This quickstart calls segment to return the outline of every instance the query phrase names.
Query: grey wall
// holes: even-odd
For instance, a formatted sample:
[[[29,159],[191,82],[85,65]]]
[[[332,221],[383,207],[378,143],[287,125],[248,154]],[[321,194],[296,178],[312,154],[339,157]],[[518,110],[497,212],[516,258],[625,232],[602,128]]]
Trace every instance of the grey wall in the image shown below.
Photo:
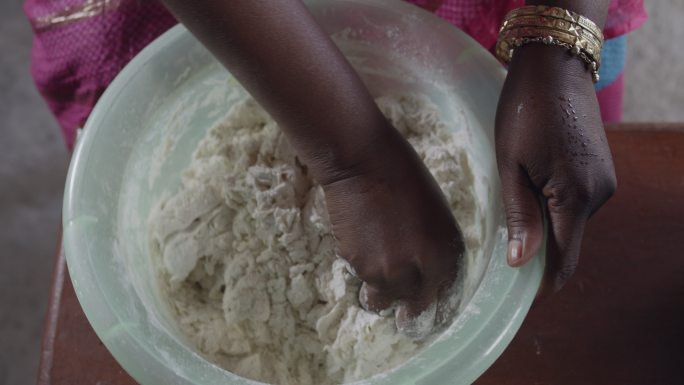
[[[684,35],[684,0],[647,0],[645,4],[650,16],[644,27],[630,35],[626,72],[625,121],[653,121],[684,122],[684,52],[681,48]]]
[[[31,42],[31,31],[21,12],[22,0],[1,0],[0,5],[0,344],[0,384],[14,385],[35,383],[40,342],[59,227],[61,197],[67,164],[67,154],[57,126],[33,85],[29,71],[29,53]]]

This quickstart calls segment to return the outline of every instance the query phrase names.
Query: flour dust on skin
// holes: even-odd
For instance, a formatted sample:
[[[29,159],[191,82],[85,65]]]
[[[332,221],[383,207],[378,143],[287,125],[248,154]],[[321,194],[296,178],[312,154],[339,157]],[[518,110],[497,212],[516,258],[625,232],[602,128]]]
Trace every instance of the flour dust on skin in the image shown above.
[[[357,381],[399,366],[426,346],[434,337],[417,342],[397,332],[393,316],[383,317],[363,310],[358,303],[359,280],[350,274],[345,262],[335,255],[334,242],[322,188],[313,181],[276,124],[253,99],[247,98],[234,105],[223,121],[211,129],[195,151],[190,165],[182,174],[182,183],[178,192],[160,202],[149,217],[151,253],[158,268],[161,293],[182,332],[202,355],[224,368],[246,378],[279,385],[322,385]],[[387,117],[415,148],[440,185],[464,233],[467,250],[463,269],[467,276],[468,261],[479,247],[479,235],[475,226],[473,183],[463,140],[441,119],[437,109],[425,96],[410,95],[378,98],[376,102]],[[451,306],[457,306],[458,297],[454,296]]]

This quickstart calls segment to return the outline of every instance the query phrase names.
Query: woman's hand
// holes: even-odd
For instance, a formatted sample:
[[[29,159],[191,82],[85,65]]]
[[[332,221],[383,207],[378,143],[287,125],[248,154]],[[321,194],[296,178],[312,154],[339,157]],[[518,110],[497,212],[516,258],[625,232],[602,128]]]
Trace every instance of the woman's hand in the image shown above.
[[[616,191],[616,180],[610,150],[607,142],[591,77],[581,60],[558,47],[530,44],[516,50],[500,99],[496,119],[496,147],[509,233],[508,262],[511,266],[522,266],[539,251],[543,237],[543,204],[548,214],[548,230],[545,293],[559,290],[573,273],[577,265],[586,220]]]
[[[362,306],[372,311],[382,311],[397,303],[396,320],[398,329],[412,338],[421,338],[433,330],[438,300],[444,297],[457,275],[459,261],[464,252],[464,244],[460,230],[438,185],[413,149],[392,127],[364,159],[342,173],[335,173],[346,177],[323,181],[328,208],[339,255],[350,263],[355,273],[364,283],[359,295]]]

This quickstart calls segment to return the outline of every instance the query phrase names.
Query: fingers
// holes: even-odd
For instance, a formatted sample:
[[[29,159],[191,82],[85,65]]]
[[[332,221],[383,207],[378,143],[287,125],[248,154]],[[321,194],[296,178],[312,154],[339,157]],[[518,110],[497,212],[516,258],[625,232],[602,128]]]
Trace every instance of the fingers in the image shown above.
[[[359,301],[361,305],[365,310],[375,312],[381,315],[389,315],[382,312],[392,311],[396,302],[395,321],[397,330],[411,339],[420,340],[428,336],[434,329],[436,323],[438,302],[437,294],[437,290],[432,288],[425,289],[421,295],[408,299],[397,301],[367,283],[363,283],[359,292]]]
[[[529,178],[522,168],[517,166],[502,169],[501,176],[504,202],[508,232],[508,243],[507,260],[509,265],[515,267],[522,266],[531,259],[539,250],[543,237],[543,216],[538,195]]]
[[[359,291],[359,301],[362,308],[368,311],[379,313],[390,308],[394,302],[394,298],[364,282]]]
[[[412,302],[404,302],[399,305],[396,311],[395,320],[398,331],[410,338],[416,340],[421,340],[428,336],[434,329],[437,310],[437,302],[436,299],[429,304]]]
[[[437,312],[438,296],[438,291],[436,287],[426,287],[420,295],[413,298],[401,301],[398,306],[395,315],[395,320],[398,331],[412,339],[419,340],[423,339],[429,335],[434,329]]]
[[[537,299],[542,299],[560,290],[575,271],[578,263],[584,229],[589,216],[611,196],[615,189],[615,179],[609,175],[593,184],[579,178],[565,178],[547,181],[542,190],[549,219],[545,277]],[[520,168],[514,172],[502,172],[502,181],[509,234],[508,263],[512,266],[521,266],[536,254],[543,239],[543,215],[536,190],[525,172]]]
[[[556,194],[545,191],[545,195],[550,195],[547,202],[548,211],[551,225],[548,237],[547,248],[546,273],[542,296],[558,291],[574,273],[578,264],[579,257],[585,224],[589,216],[590,207],[582,204],[574,195],[566,199],[561,198]]]

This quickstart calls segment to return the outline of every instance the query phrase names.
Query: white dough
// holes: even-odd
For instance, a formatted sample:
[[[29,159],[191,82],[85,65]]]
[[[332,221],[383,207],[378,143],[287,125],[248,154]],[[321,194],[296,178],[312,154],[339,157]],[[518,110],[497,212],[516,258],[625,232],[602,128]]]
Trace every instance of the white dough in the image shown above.
[[[182,331],[199,352],[219,365],[241,376],[264,382],[282,385],[317,385],[343,383],[362,379],[398,366],[421,350],[430,341],[416,342],[397,332],[393,315],[386,318],[364,311],[358,301],[359,280],[349,273],[345,262],[336,257],[323,191],[307,174],[276,124],[252,99],[245,99],[233,107],[223,122],[212,129],[196,149],[192,162],[183,174],[181,188],[174,196],[161,202],[150,217],[151,251],[159,270],[161,291]],[[469,255],[479,246],[474,221],[473,178],[462,143],[441,119],[436,108],[424,96],[381,97],[376,101],[388,118],[414,146],[439,183],[463,230]]]

